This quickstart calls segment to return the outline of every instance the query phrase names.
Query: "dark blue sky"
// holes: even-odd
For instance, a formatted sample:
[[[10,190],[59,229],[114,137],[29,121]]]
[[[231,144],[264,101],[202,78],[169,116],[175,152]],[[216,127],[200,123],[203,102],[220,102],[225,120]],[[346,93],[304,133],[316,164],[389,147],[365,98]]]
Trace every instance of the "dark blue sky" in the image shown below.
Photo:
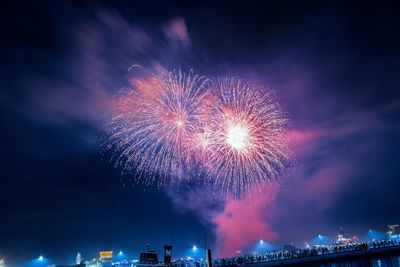
[[[9,1],[1,4],[0,95],[0,156],[1,162],[0,183],[0,253],[12,262],[24,262],[42,253],[58,263],[72,261],[77,251],[91,258],[101,249],[125,250],[135,257],[147,242],[156,250],[172,240],[175,256],[181,256],[194,244],[203,244],[205,231],[210,246],[223,253],[229,252],[226,244],[237,231],[247,236],[249,229],[235,229],[235,221],[226,220],[232,212],[240,222],[241,210],[249,208],[254,221],[261,221],[265,231],[260,233],[260,238],[273,231],[276,244],[294,243],[299,246],[319,233],[333,236],[341,225],[350,233],[361,236],[370,228],[385,230],[386,225],[400,222],[399,180],[400,76],[400,36],[399,7],[390,2],[369,3],[284,1],[263,4],[250,1],[209,3],[151,1],[147,3],[121,2],[110,3],[86,1],[28,3]],[[128,67],[135,64],[151,68],[194,68],[197,72],[211,76],[233,74],[264,83],[274,90],[292,122],[290,133],[295,153],[296,166],[289,174],[289,179],[280,186],[273,201],[268,200],[260,206],[247,207],[249,201],[216,204],[209,200],[206,193],[185,192],[179,197],[167,190],[141,186],[132,187],[128,177],[121,178],[121,172],[109,162],[109,155],[102,153],[99,143],[103,135],[102,126],[106,104],[115,92],[127,84]],[[257,241],[257,232],[250,235]]]

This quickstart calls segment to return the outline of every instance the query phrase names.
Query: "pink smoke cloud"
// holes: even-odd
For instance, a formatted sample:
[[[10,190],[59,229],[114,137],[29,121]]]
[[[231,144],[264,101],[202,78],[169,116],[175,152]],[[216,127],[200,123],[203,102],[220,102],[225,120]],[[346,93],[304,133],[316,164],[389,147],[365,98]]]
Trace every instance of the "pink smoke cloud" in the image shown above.
[[[352,171],[350,165],[343,162],[339,162],[337,163],[323,166],[313,175],[305,181],[302,179],[303,183],[302,186],[303,190],[299,194],[301,201],[308,202],[312,202],[315,209],[315,211],[323,210],[332,205],[339,196],[347,182],[350,182],[350,178]]]
[[[303,155],[305,154],[314,148],[317,144],[317,140],[325,136],[326,136],[326,131],[322,129],[293,129],[287,133],[287,137],[290,145],[293,150],[294,150],[294,154],[297,156]]]
[[[179,17],[178,18],[174,18],[169,21],[164,27],[164,32],[167,37],[171,40],[173,41],[175,40],[179,40],[185,44],[189,44],[190,42],[186,24],[184,19]]]
[[[57,65],[57,60],[49,57],[49,65],[62,69],[59,74],[48,77],[44,77],[40,75],[32,75],[21,81],[22,87],[31,89],[26,90],[27,99],[22,107],[19,99],[8,98],[8,105],[10,109],[30,118],[45,124],[61,125],[67,127],[74,124],[78,121],[101,131],[105,113],[112,104],[113,95],[128,84],[151,93],[152,88],[159,82],[155,79],[149,81],[148,75],[144,77],[136,77],[142,74],[140,68],[132,68],[132,65],[140,66],[158,73],[165,71],[165,56],[174,53],[174,46],[183,42],[185,44],[189,43],[189,37],[184,19],[179,17],[171,18],[159,24],[152,24],[148,27],[144,27],[139,23],[130,21],[114,10],[94,8],[92,20],[79,20],[65,45],[70,47],[73,53],[62,61],[62,66]],[[144,85],[145,78],[149,86]],[[81,136],[78,131],[77,136]],[[160,29],[163,34],[159,33]]]
[[[309,129],[301,130],[295,129],[297,130],[293,130],[288,133],[288,137],[290,141],[293,145],[297,145],[311,142],[317,138],[322,137],[320,136],[324,135],[324,131],[317,129]]]
[[[261,190],[256,189],[251,192],[244,198],[240,200],[236,199],[231,199],[226,201],[223,211],[213,218],[213,222],[216,226],[217,246],[217,250],[218,256],[223,257],[233,256],[237,252],[253,244],[258,240],[263,239],[263,240],[272,241],[278,239],[278,234],[273,230],[267,220],[275,215],[273,210],[275,198],[278,188],[278,184],[267,184]]]

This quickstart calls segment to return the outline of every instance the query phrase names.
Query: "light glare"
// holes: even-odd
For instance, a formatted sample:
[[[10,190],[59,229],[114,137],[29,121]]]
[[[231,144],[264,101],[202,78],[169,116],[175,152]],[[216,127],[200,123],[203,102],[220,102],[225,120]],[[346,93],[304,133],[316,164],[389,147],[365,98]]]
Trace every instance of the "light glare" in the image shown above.
[[[228,126],[227,141],[227,143],[232,147],[237,150],[241,150],[245,149],[248,145],[249,141],[249,136],[248,129],[242,125],[240,124],[235,124]]]

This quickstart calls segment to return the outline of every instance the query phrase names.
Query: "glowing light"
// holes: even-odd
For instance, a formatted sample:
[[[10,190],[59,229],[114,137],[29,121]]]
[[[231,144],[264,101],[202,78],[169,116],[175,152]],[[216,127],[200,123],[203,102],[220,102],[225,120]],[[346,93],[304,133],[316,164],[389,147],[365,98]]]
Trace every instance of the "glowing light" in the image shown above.
[[[43,261],[44,259],[44,258],[41,254],[38,258],[39,261]]]
[[[183,127],[184,126],[184,122],[180,119],[179,118],[176,122],[177,127]]]
[[[135,82],[133,87],[121,92],[119,96],[114,102],[110,111],[109,117],[105,125],[108,138],[104,145],[106,149],[115,152],[112,159],[116,166],[123,166],[125,173],[135,172],[136,183],[153,184],[160,186],[174,184],[174,178],[181,177],[184,172],[191,172],[192,158],[193,137],[204,113],[203,100],[207,94],[205,88],[208,81],[205,77],[201,77],[192,73],[186,74],[179,71],[165,74],[153,74],[139,83]]]
[[[100,259],[111,259],[113,256],[113,251],[100,251],[99,254]]]
[[[234,148],[238,150],[241,150],[247,147],[249,141],[248,138],[249,133],[247,128],[239,124],[228,125],[227,142],[228,144]]]
[[[291,164],[291,154],[287,144],[286,133],[288,122],[283,111],[275,99],[273,93],[266,88],[235,78],[225,78],[213,82],[192,72],[188,74],[179,71],[163,74],[153,74],[137,82],[132,81],[132,87],[121,92],[114,101],[105,124],[107,139],[104,143],[105,150],[113,152],[112,159],[116,166],[122,166],[124,174],[135,173],[134,183],[165,185],[176,185],[185,179],[200,179],[210,188],[224,194],[232,194],[240,197],[251,188],[262,186],[265,182],[280,178]]]
[[[195,244],[192,249],[194,250],[192,251],[196,251],[197,250],[197,246]]]
[[[213,82],[211,91],[216,99],[212,113],[206,124],[211,133],[206,151],[203,155],[203,159],[206,170],[206,180],[219,192],[241,197],[250,189],[261,185],[268,181],[280,178],[291,163],[291,155],[286,138],[286,129],[288,122],[281,108],[275,99],[273,93],[266,88],[235,78],[226,78]]]
[[[259,243],[262,244],[265,242],[262,240],[260,240]]]

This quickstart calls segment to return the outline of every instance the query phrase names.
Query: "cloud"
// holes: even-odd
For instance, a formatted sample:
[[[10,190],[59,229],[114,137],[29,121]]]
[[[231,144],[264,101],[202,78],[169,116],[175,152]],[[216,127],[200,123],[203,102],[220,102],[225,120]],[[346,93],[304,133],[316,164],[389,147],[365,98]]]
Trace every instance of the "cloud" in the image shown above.
[[[196,214],[201,220],[203,224],[209,225],[213,225],[213,219],[220,211],[223,204],[220,199],[216,198],[212,193],[213,192],[206,191],[201,188],[197,187],[192,187],[190,188],[185,188],[184,190],[180,191],[169,189],[165,191],[170,198],[176,211],[181,213],[192,212]]]
[[[90,19],[78,17],[71,28],[64,28],[66,39],[60,47],[61,52],[54,56],[42,52],[38,52],[35,47],[26,47],[28,52],[38,56],[33,61],[39,66],[35,70],[20,74],[23,79],[19,78],[15,83],[23,90],[24,98],[22,99],[11,90],[0,94],[0,100],[6,108],[41,123],[68,127],[78,123],[101,130],[103,117],[108,108],[115,93],[122,88],[130,85],[130,77],[140,71],[136,68],[129,68],[135,64],[151,71],[159,71],[175,64],[169,60],[177,52],[171,46],[179,42],[190,42],[184,19],[180,17],[174,17],[163,22],[143,25],[139,22],[130,22],[114,9],[94,8]],[[160,30],[170,37],[167,41]],[[68,49],[63,51],[64,46]]]
[[[268,241],[275,241],[278,237],[278,233],[274,231],[269,223],[269,219],[275,215],[274,206],[275,196],[278,189],[278,184],[266,184],[262,189],[258,188],[251,191],[242,199],[230,199],[225,202],[223,211],[216,215],[212,220],[216,227],[215,231],[217,238],[217,252],[220,257],[234,256],[236,252],[253,245],[255,241],[262,239]]]
[[[184,213],[188,212],[196,214],[202,221],[206,225],[214,231],[216,242],[214,245],[215,251],[215,256],[222,257],[234,256],[239,250],[245,252],[247,248],[252,247],[258,240],[273,241],[278,238],[278,234],[272,227],[270,223],[276,215],[275,206],[275,202],[279,187],[278,183],[267,183],[260,187],[255,187],[251,190],[241,199],[230,197],[223,199],[215,193],[196,187],[179,192],[171,190],[166,191],[173,203],[175,209],[179,212]]]
[[[177,40],[181,41],[182,43],[186,45],[190,44],[190,39],[188,33],[187,27],[184,19],[180,17],[176,17],[171,19],[167,22],[163,28],[163,30],[166,36],[173,42]]]

